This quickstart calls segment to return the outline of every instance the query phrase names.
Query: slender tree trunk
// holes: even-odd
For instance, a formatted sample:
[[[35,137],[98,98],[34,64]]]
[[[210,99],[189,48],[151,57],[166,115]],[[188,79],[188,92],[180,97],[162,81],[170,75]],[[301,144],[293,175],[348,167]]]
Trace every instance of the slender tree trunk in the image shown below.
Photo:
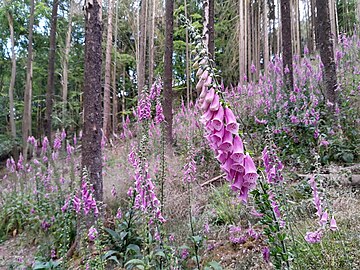
[[[90,181],[94,188],[94,193],[96,201],[103,201],[102,163],[102,152],[101,148],[102,132],[102,108],[101,104],[102,98],[102,85],[101,81],[102,61],[102,14],[101,12],[102,4],[101,0],[85,1],[85,57],[84,80],[83,106],[84,108],[84,120],[82,144],[82,168],[87,169]]]
[[[146,42],[147,16],[147,0],[142,0],[141,3],[140,11],[139,26],[140,31],[139,36],[139,50],[138,81],[138,94],[140,94],[145,85],[146,69]]]
[[[28,144],[27,140],[31,133],[31,124],[32,108],[31,104],[32,96],[32,73],[33,51],[33,32],[34,18],[35,4],[34,0],[30,0],[30,10],[29,29],[28,44],[27,61],[26,82],[24,96],[24,107],[22,127],[23,151],[23,155],[25,160],[27,160]]]
[[[310,0],[311,4],[311,24],[312,30],[311,28],[312,42],[313,52],[317,49],[316,45],[316,41],[318,34],[317,35],[316,18],[315,8],[316,4],[316,0]]]
[[[238,35],[239,41],[238,39],[239,51],[239,79],[241,82],[245,74],[246,57],[245,52],[245,45],[246,43],[245,38],[246,38],[245,34],[246,24],[245,26],[244,11],[244,0],[240,0],[238,1],[239,13],[239,24]]]
[[[14,23],[12,14],[9,11],[6,15],[8,20],[10,32],[11,50],[11,60],[12,64],[11,71],[11,78],[9,88],[9,103],[10,123],[10,127],[11,135],[15,143],[16,139],[16,131],[15,116],[14,95],[14,91],[16,75],[16,57],[15,46],[14,27]],[[13,149],[12,154],[12,155],[17,162],[18,159],[18,153],[16,143]]]
[[[107,34],[106,51],[105,68],[105,72],[104,95],[104,104],[103,127],[103,131],[104,135],[108,138],[110,133],[111,115],[110,116],[111,108],[110,94],[111,72],[111,61],[112,39],[112,20],[113,6],[113,2],[114,1],[110,0],[108,2],[108,13]]]
[[[58,0],[54,0],[53,3],[51,20],[50,39],[49,61],[48,68],[47,92],[46,95],[46,111],[44,124],[45,134],[48,138],[50,144],[52,140],[51,132],[52,126],[52,113],[54,100],[55,84],[54,78],[55,76],[55,63],[56,41],[57,18],[59,1]]]
[[[331,31],[331,27],[329,13],[329,4],[328,0],[316,0],[317,16],[317,20],[318,46],[320,50],[321,60],[324,66],[323,71],[323,77],[326,87],[326,94],[328,101],[333,104],[332,109],[333,110],[335,109],[335,105],[338,101],[338,94],[336,91],[337,87],[336,64],[335,66],[334,56],[333,41]]]
[[[360,31],[360,1],[357,1],[357,22],[358,28]]]
[[[189,109],[189,106],[192,95],[190,87],[190,57],[189,52],[190,54],[189,45],[189,35],[188,30],[189,29],[185,28],[185,33],[186,51],[186,80],[187,98],[187,105]],[[188,17],[187,6],[187,0],[184,0],[184,7],[185,15],[186,19]]]
[[[149,38],[149,88],[151,87],[154,79],[154,70],[155,62],[154,64],[155,50],[154,44],[155,28],[155,24],[156,0],[150,0],[149,14],[151,19],[150,25]]]
[[[263,11],[264,33],[264,73],[265,71],[266,73],[269,62],[269,28],[268,5],[267,0],[265,0],[263,1],[264,9]]]
[[[211,54],[212,59],[215,59],[215,31],[214,26],[215,8],[215,0],[208,0],[209,6],[209,11],[208,26],[209,36],[208,49],[210,56]]]
[[[125,99],[126,83],[126,70],[124,65],[123,67],[123,85],[122,96],[121,94],[122,98],[122,123],[123,127],[125,123],[125,118],[126,106]]]
[[[293,89],[293,78],[292,55],[292,36],[291,31],[290,0],[281,0],[281,19],[282,37],[282,41],[283,65],[285,84],[289,92]]]
[[[117,81],[117,52],[118,32],[118,19],[119,5],[119,1],[116,1],[115,20],[115,32],[114,49],[115,55],[114,57],[113,74],[112,88],[113,92],[113,113],[112,111],[113,119],[113,125],[112,129],[115,134],[118,130],[118,102]]]
[[[62,66],[63,66],[62,85],[62,101],[63,103],[62,114],[63,124],[65,121],[66,112],[67,108],[68,88],[68,74],[69,56],[71,45],[72,22],[73,14],[74,12],[73,1],[74,0],[70,0],[69,14],[68,17],[68,27],[66,36],[65,45],[64,56]]]
[[[172,130],[172,123],[173,119],[172,110],[173,95],[172,86],[172,70],[173,66],[172,62],[173,48],[173,39],[174,25],[173,27],[174,20],[173,16],[174,10],[174,4],[173,0],[165,0],[165,16],[166,20],[165,31],[165,45],[164,68],[164,93],[163,108],[166,124],[166,137],[168,145],[172,145],[173,141]]]

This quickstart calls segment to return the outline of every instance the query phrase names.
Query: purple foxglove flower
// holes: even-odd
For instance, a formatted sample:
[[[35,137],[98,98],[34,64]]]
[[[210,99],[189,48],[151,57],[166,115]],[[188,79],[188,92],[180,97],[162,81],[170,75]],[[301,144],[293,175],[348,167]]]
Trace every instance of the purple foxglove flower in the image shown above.
[[[233,147],[233,134],[230,132],[226,130],[224,132],[224,136],[222,140],[222,144],[219,147],[220,150],[227,152],[231,152],[231,151]]]
[[[184,248],[181,253],[181,259],[185,260],[189,255],[189,253],[188,249]]]
[[[227,159],[223,165],[221,165],[221,168],[225,171],[229,173],[233,164],[234,164],[234,160],[233,162],[232,158],[228,157],[230,158],[227,158]]]
[[[235,176],[233,184],[231,186],[232,190],[235,191],[241,191],[242,186],[243,186],[244,181],[243,176],[244,175],[240,173],[236,173]]]
[[[202,90],[199,96],[199,100],[204,100],[208,92],[208,91],[207,87],[202,87]]]
[[[328,218],[328,214],[326,210],[325,213],[324,211],[319,222],[321,226],[322,226],[326,225]]]
[[[216,158],[220,163],[224,164],[228,158],[228,153],[226,152],[224,152],[220,150],[218,152],[218,156],[217,154]]]
[[[46,153],[47,148],[49,143],[48,138],[45,136],[42,143],[42,152],[43,154]]]
[[[335,231],[338,229],[336,221],[333,215],[330,222],[330,230]]]
[[[89,241],[93,242],[97,237],[98,236],[98,232],[95,227],[91,227],[88,232],[88,237]]]
[[[266,248],[265,246],[262,250],[263,258],[266,263],[269,263],[270,261],[270,252],[269,247],[266,246]]]
[[[63,129],[61,135],[61,140],[64,140],[66,138],[66,134],[65,129]]]
[[[218,131],[222,129],[223,125],[224,115],[224,109],[221,105],[211,121],[211,123],[214,128],[214,129]]]
[[[258,176],[257,172],[256,167],[251,157],[247,154],[244,159],[244,163],[245,171],[244,180],[249,183],[256,183]]]
[[[204,83],[204,87],[207,87],[211,86],[212,80],[212,76],[208,76]]]
[[[313,244],[314,243],[319,243],[321,241],[322,235],[322,231],[320,230],[318,230],[314,232],[307,232],[305,238],[305,240],[309,243]]]
[[[238,163],[234,163],[231,165],[231,169],[232,169],[242,174],[246,173],[245,172],[245,169],[243,165],[244,164]]]
[[[239,199],[243,201],[243,203],[247,203],[248,197],[249,188],[247,186],[243,185],[240,191],[239,198]]]
[[[203,88],[204,81],[200,79],[197,83],[196,86],[196,90],[199,91]]]
[[[220,98],[218,94],[216,94],[215,93],[214,98],[210,106],[210,110],[213,111],[218,111],[220,106],[221,106],[220,103]]]
[[[222,143],[222,139],[224,135],[224,127],[223,127],[218,131],[217,131],[214,133],[209,135],[209,138],[210,142],[217,146]]]
[[[200,121],[202,123],[205,125],[213,118],[215,114],[213,113],[215,112],[213,112],[208,109],[205,113],[201,116]]]
[[[207,111],[210,106],[210,103],[206,102],[206,101],[205,99],[202,103],[202,106],[201,104],[200,108],[203,112]]]
[[[205,70],[202,74],[200,78],[200,80],[205,81],[206,81],[207,77],[208,79],[209,74],[208,70]]]
[[[204,103],[206,103],[211,104],[213,101],[215,96],[215,92],[214,88],[212,88],[208,91],[207,92],[207,93],[205,97]]]
[[[239,124],[237,123],[236,118],[234,114],[230,108],[225,108],[224,113],[225,114],[226,130],[232,133],[233,134],[237,135],[238,133],[239,128]]]

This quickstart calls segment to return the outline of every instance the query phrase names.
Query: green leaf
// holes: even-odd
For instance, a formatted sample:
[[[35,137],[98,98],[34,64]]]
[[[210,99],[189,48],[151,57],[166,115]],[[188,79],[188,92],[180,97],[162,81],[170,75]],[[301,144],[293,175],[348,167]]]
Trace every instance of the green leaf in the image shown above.
[[[129,261],[125,264],[125,268],[126,267],[131,265],[139,267],[140,266],[144,266],[145,264],[145,262],[141,260],[137,259],[133,259]],[[143,267],[142,269],[144,269]]]
[[[140,247],[137,245],[133,244],[129,244],[127,247],[126,252],[131,251],[133,251],[137,254],[141,253],[140,252]]]
[[[222,270],[222,266],[217,262],[213,261],[211,262],[210,262],[207,264],[211,267],[208,269],[221,270]]]

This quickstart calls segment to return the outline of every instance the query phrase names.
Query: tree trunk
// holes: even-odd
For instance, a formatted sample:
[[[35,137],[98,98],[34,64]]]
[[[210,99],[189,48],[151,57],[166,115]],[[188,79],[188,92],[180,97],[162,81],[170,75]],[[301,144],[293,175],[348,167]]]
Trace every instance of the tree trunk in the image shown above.
[[[147,0],[142,0],[141,3],[140,11],[139,26],[140,31],[139,36],[139,46],[138,44],[139,51],[138,72],[137,76],[138,82],[138,94],[140,94],[145,85],[146,69],[146,43],[147,15]]]
[[[108,138],[110,133],[111,116],[110,113],[111,109],[110,94],[111,72],[111,61],[112,39],[112,19],[113,1],[109,0],[108,5],[108,12],[107,35],[106,49],[105,68],[105,72],[104,95],[104,106],[103,127],[103,132],[106,138]]]
[[[27,143],[28,138],[31,134],[31,124],[32,108],[31,104],[32,96],[32,78],[33,46],[33,33],[34,17],[35,5],[34,0],[30,0],[30,10],[29,29],[28,44],[27,59],[26,82],[24,96],[24,106],[23,117],[22,128],[23,150],[23,154],[24,160],[27,160],[28,148],[28,141]]]
[[[335,66],[333,43],[329,13],[329,4],[328,0],[316,0],[317,17],[317,28],[318,38],[317,40],[320,51],[321,60],[324,66],[323,71],[323,77],[326,87],[326,94],[328,101],[334,105],[330,109],[335,110],[335,105],[338,101],[338,95],[336,91],[337,87],[336,64]]]
[[[209,34],[208,51],[214,61],[215,58],[215,33],[214,26],[215,8],[215,0],[208,0],[209,5],[209,9],[208,28]]]
[[[151,88],[154,78],[154,70],[155,62],[154,64],[155,51],[154,44],[155,28],[155,24],[156,0],[150,0],[150,6],[149,11],[151,20],[150,24],[149,39],[149,88]]]
[[[55,63],[56,41],[57,17],[58,10],[59,0],[54,0],[53,3],[51,19],[50,40],[49,62],[48,67],[47,93],[46,94],[46,111],[44,124],[45,134],[48,138],[50,144],[52,140],[51,132],[52,126],[52,114],[54,99],[54,92],[55,84],[54,80],[55,72]]]
[[[282,39],[283,67],[285,84],[289,92],[293,89],[293,78],[292,55],[292,36],[291,31],[290,0],[281,0],[281,19]]]
[[[311,26],[312,44],[313,52],[317,49],[316,46],[316,40],[318,35],[317,33],[316,20],[315,7],[316,3],[314,2],[317,0],[310,0],[311,6]]]
[[[269,25],[268,8],[268,4],[267,0],[263,1],[264,8],[263,13],[263,20],[264,26],[263,24],[264,38],[264,48],[263,52],[264,56],[264,72],[268,71],[267,70],[268,65],[269,61]]]
[[[89,179],[94,188],[94,196],[97,201],[103,201],[102,163],[102,152],[101,148],[102,132],[102,108],[101,104],[102,98],[102,86],[101,82],[102,60],[102,16],[101,11],[102,5],[101,0],[94,0],[91,2],[85,1],[85,57],[84,80],[83,106],[84,110],[84,119],[82,145],[82,168],[88,170]]]
[[[245,52],[245,48],[246,40],[245,42],[246,35],[245,31],[246,27],[244,17],[244,0],[240,0],[238,1],[239,15],[239,21],[238,26],[239,24],[238,31],[238,38],[239,60],[238,58],[239,64],[239,79],[241,82],[245,74],[246,57]]]
[[[118,31],[118,19],[119,5],[119,1],[116,1],[115,20],[115,33],[114,50],[115,54],[114,58],[113,73],[113,80],[112,84],[113,96],[113,113],[112,111],[113,119],[113,125],[112,129],[115,134],[118,130],[118,102],[117,81],[117,51]]]
[[[173,141],[172,130],[172,120],[173,122],[172,109],[173,94],[172,87],[172,70],[173,66],[172,62],[173,48],[173,35],[174,29],[173,25],[174,21],[173,15],[174,11],[174,2],[171,0],[166,0],[165,5],[165,17],[166,21],[165,30],[165,45],[164,68],[164,91],[163,108],[166,124],[166,137],[168,145],[172,145]]]
[[[189,108],[190,100],[192,100],[192,92],[190,88],[191,87],[190,82],[190,59],[189,39],[189,37],[188,29],[186,28],[185,28],[185,33],[186,51],[186,80],[187,98],[187,105]],[[188,17],[187,6],[187,0],[184,0],[184,7],[185,15],[186,19]]]
[[[16,132],[15,117],[14,94],[14,90],[16,75],[16,57],[15,46],[14,27],[14,23],[12,14],[8,11],[7,16],[10,31],[11,51],[11,60],[12,64],[11,73],[11,78],[9,88],[9,100],[10,122],[10,128],[12,137],[15,142],[16,138]],[[14,148],[13,154],[15,154],[16,150]]]
[[[63,122],[64,124],[66,113],[67,107],[68,87],[68,72],[69,56],[71,45],[72,22],[73,14],[74,12],[73,1],[74,0],[70,0],[69,14],[68,17],[68,27],[66,36],[65,45],[64,56],[62,66],[63,66],[62,85],[62,103],[63,101],[62,116]]]

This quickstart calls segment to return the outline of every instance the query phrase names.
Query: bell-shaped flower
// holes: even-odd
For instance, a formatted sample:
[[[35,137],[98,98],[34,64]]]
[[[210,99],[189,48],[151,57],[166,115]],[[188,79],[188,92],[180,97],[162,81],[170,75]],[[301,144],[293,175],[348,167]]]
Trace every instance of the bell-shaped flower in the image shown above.
[[[196,90],[199,91],[202,89],[204,82],[203,80],[199,80],[197,84],[196,85]]]
[[[237,163],[232,164],[232,167],[231,168],[236,171],[243,174],[245,173],[245,169],[243,165],[244,164],[239,163],[235,162]]]
[[[208,92],[208,91],[207,87],[202,87],[202,90],[199,96],[199,100],[204,99],[206,96]]]
[[[205,101],[207,100],[204,100],[201,105],[200,108],[202,111],[207,111],[210,105],[211,104]]]
[[[208,70],[205,70],[201,75],[200,80],[205,81],[206,81],[209,76],[209,74]]]
[[[243,143],[241,139],[238,135],[235,135],[234,139],[233,140],[233,152],[231,156],[232,159],[238,163],[243,163],[244,159],[244,150]]]
[[[241,200],[245,203],[247,203],[248,198],[249,188],[247,186],[243,185],[240,191],[239,198]]]
[[[230,172],[232,165],[234,162],[231,158],[228,158],[225,162],[221,167],[222,169],[228,173],[230,173]],[[229,178],[228,180],[230,180]]]
[[[226,129],[232,133],[236,135],[237,133],[238,135],[239,125],[236,120],[236,118],[234,114],[230,108],[225,108],[224,112],[225,116],[226,125]]]
[[[203,69],[200,68],[197,70],[196,77],[200,78],[203,72]]]
[[[232,183],[231,187],[233,191],[240,191],[243,185],[244,181],[243,174],[242,174],[238,172],[237,172],[234,178],[234,182]]]
[[[226,130],[224,132],[224,136],[222,142],[222,143],[219,147],[220,150],[227,152],[231,152],[233,147],[233,134]]]
[[[214,88],[211,88],[207,93],[205,97],[205,101],[204,102],[211,104],[213,101],[216,94],[215,95],[215,91]]]
[[[215,93],[214,98],[210,106],[210,110],[213,111],[218,111],[221,106],[220,103],[220,99],[218,94],[216,94]]]
[[[218,110],[215,114],[212,120],[211,119],[211,123],[214,129],[218,131],[222,129],[223,128],[224,110],[222,106],[220,106]],[[211,112],[211,109],[210,110]]]
[[[209,110],[208,110],[201,116],[200,121],[200,122],[204,124],[205,125],[213,118],[214,114],[215,113]]]
[[[204,83],[205,88],[206,87],[209,87],[211,85],[212,81],[212,76],[208,76]]]
[[[222,139],[224,135],[224,129],[223,126],[220,130],[215,132],[216,133],[211,134],[209,138],[211,142],[215,144],[217,146],[222,143]]]
[[[224,164],[228,158],[228,153],[226,152],[222,152],[224,151],[219,150],[217,155],[216,158],[221,164]]]
[[[320,220],[319,222],[321,226],[327,225],[326,224],[328,219],[328,214],[326,210],[322,215]]]
[[[249,183],[256,183],[258,176],[257,172],[256,167],[251,157],[247,154],[244,159],[244,160],[245,171],[244,180]]]
[[[330,222],[330,230],[335,231],[338,229],[336,221],[333,215]]]

